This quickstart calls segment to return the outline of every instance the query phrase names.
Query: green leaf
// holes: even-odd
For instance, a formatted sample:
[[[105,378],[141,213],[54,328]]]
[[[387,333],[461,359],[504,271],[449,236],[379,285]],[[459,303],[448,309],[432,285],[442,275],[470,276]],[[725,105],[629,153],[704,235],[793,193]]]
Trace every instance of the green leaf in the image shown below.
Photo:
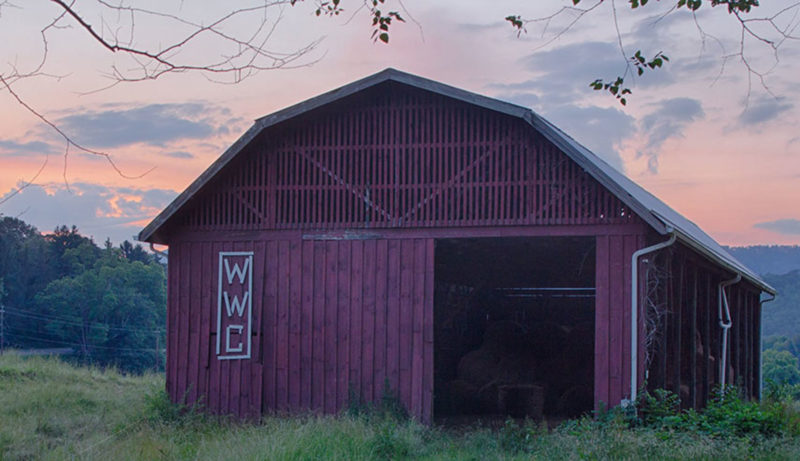
[[[387,43],[388,43],[389,39],[389,37],[388,33],[384,32],[379,35],[379,38],[382,42]]]

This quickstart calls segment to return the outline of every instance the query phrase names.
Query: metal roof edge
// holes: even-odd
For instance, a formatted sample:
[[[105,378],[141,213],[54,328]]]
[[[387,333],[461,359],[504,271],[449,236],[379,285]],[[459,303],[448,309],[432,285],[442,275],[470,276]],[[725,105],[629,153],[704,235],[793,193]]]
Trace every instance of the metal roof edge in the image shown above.
[[[677,227],[673,227],[673,231],[678,235],[679,240],[699,253],[719,265],[735,274],[740,275],[760,289],[773,295],[776,295],[776,289],[763,280],[760,277],[730,255],[730,261],[720,253],[711,249],[706,245],[699,241],[683,230]]]

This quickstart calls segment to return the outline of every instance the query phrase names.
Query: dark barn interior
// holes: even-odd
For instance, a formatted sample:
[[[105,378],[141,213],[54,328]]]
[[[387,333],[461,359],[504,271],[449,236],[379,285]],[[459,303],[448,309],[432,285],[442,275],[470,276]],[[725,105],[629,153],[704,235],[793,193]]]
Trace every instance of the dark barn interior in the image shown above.
[[[595,239],[583,237],[538,237],[534,238],[470,238],[437,240],[435,252],[434,342],[434,417],[439,418],[467,416],[531,418],[535,419],[577,416],[593,409],[594,341]]]

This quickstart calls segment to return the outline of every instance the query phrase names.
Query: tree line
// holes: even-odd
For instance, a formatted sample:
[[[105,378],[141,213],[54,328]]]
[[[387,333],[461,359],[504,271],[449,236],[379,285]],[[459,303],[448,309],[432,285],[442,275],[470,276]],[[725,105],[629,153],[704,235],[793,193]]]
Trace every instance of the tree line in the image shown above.
[[[800,314],[800,270],[793,270],[787,273],[778,275],[768,274],[764,276],[765,280],[778,291],[774,301],[763,304],[762,317],[762,330],[763,344],[762,367],[765,386],[767,390],[779,390],[790,393],[795,399],[800,399]]]
[[[158,257],[127,241],[115,247],[108,240],[101,248],[90,237],[82,236],[76,227],[59,226],[52,233],[43,235],[34,227],[17,218],[0,217],[0,305],[2,311],[0,347],[17,349],[66,348],[72,350],[72,359],[81,363],[115,367],[128,372],[139,372],[149,369],[163,369],[166,313],[166,268]],[[800,280],[800,271],[794,270],[782,275],[766,275],[765,279],[779,291],[775,302],[765,304],[762,320],[764,341],[763,374],[766,384],[794,386],[800,397]]]
[[[21,349],[58,348],[71,349],[70,358],[80,363],[115,367],[127,372],[141,372],[148,369],[163,369],[166,308],[166,276],[164,267],[156,256],[149,253],[139,245],[126,241],[115,248],[108,239],[101,248],[91,238],[81,235],[76,227],[59,226],[53,233],[43,235],[34,227],[17,218],[1,217],[0,222],[0,305],[3,309],[1,347]]]

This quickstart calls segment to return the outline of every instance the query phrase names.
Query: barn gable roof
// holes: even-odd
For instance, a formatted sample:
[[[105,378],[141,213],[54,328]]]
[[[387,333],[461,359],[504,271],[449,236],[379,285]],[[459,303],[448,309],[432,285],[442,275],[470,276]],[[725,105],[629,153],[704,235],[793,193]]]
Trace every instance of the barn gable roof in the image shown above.
[[[738,273],[764,291],[775,293],[774,289],[730,254],[719,244],[695,224],[678,213],[601,159],[544,118],[527,108],[474,93],[414,75],[389,68],[375,74],[260,118],[186,189],[142,230],[137,238],[141,241],[151,241],[154,236],[178,210],[182,208],[196,193],[259,135],[266,129],[375,86],[390,81],[427,91],[524,120],[551,142],[613,194],[660,234],[676,233],[679,240],[729,270]]]

